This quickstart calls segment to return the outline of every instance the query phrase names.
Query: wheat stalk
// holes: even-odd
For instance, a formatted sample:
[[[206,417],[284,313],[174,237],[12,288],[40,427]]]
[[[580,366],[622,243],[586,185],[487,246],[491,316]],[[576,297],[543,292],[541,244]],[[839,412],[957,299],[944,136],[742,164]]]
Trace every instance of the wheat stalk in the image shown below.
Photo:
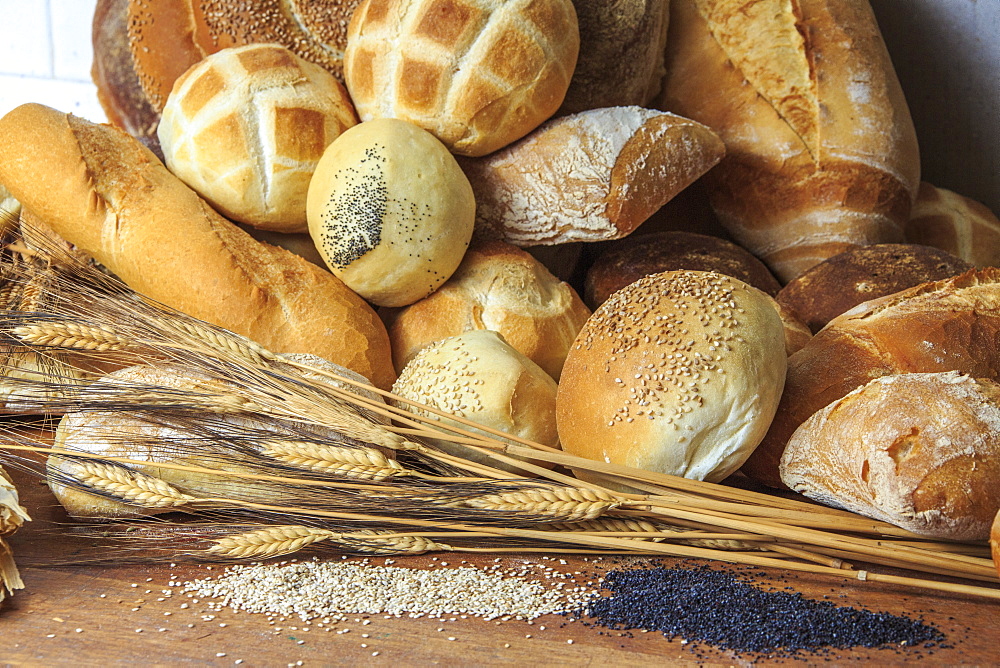
[[[212,556],[244,559],[242,558],[268,557],[292,553],[316,542],[328,539],[337,534],[327,530],[302,526],[274,526],[215,539],[215,544],[204,551]]]
[[[12,333],[28,345],[58,347],[78,350],[99,351],[103,352],[125,350],[130,347],[130,342],[121,338],[107,327],[89,326],[68,322],[64,323],[49,323],[37,325],[27,325],[13,328]]]
[[[382,481],[392,477],[410,475],[413,473],[396,461],[390,459],[376,449],[364,447],[348,448],[303,441],[292,442],[282,441],[270,441],[264,443],[261,450],[262,454],[294,467],[324,472],[362,479]]]
[[[620,505],[622,501],[608,493],[582,488],[552,488],[521,490],[491,494],[460,500],[457,504],[465,507],[509,513],[522,513],[550,516],[560,521],[567,522],[591,520]]]
[[[72,467],[80,483],[89,488],[112,495],[129,504],[149,508],[165,508],[185,506],[196,498],[183,493],[171,485],[153,476],[111,464],[88,461],[74,463]]]

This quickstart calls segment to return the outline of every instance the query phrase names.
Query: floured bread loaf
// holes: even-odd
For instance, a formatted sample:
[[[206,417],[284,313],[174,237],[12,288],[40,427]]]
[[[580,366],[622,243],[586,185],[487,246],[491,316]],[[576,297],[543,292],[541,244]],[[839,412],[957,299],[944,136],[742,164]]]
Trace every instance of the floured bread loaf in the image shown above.
[[[635,106],[591,110],[548,121],[528,136],[505,149],[484,157],[459,160],[477,196],[476,234],[484,238],[497,238],[519,246],[528,246],[609,240],[626,236],[662,206],[716,164],[725,152],[719,137],[703,125],[675,115]]]
[[[814,500],[894,524],[919,534],[942,539],[985,541],[1000,506],[1000,384],[986,379],[977,379],[955,372],[888,375],[876,379],[818,411],[799,427],[789,441],[781,460],[781,478],[788,487]]]
[[[26,511],[20,504],[17,491],[6,472],[0,466],[0,602],[15,589],[22,589],[24,585],[14,561],[12,552],[2,536],[14,532],[26,521],[31,520]]]
[[[431,132],[455,154],[480,156],[490,153],[524,136],[556,112],[563,100],[575,67],[580,44],[577,17],[571,0],[363,0],[352,16],[344,59],[344,78],[361,119],[396,118],[409,121]]]
[[[328,71],[297,56],[293,51],[274,44],[257,44],[220,50],[197,63],[177,79],[164,107],[157,133],[167,167],[229,219],[274,231],[303,232],[307,229],[305,200],[310,178],[325,148],[345,130],[358,122],[344,86]]]
[[[977,267],[1000,266],[1000,220],[994,212],[981,203],[949,190],[922,182],[909,219],[904,230],[907,241],[936,247],[959,257]]]

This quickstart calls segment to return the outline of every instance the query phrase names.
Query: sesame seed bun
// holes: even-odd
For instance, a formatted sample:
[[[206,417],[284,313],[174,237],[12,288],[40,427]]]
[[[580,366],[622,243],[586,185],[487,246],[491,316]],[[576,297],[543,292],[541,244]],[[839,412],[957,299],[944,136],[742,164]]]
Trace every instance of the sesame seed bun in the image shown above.
[[[709,481],[720,481],[738,468],[762,439],[775,412],[783,388],[786,366],[783,325],[770,297],[740,280],[713,272],[669,271],[644,277],[613,294],[588,320],[569,352],[560,381],[557,399],[557,427],[563,450],[594,460]]]
[[[436,137],[408,122],[392,119],[375,119],[349,128],[328,146],[314,171],[307,194],[307,217],[310,235],[331,271],[358,294],[379,306],[404,306],[425,297],[447,280],[459,265],[471,238],[476,210],[472,188],[452,154]]]

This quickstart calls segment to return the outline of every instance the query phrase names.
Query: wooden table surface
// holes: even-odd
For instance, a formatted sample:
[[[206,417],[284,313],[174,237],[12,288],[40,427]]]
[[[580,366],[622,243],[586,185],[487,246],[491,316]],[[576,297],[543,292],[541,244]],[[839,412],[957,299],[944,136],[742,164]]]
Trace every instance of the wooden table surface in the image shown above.
[[[807,655],[801,659],[762,659],[664,638],[659,632],[623,634],[554,615],[527,621],[494,622],[475,617],[451,620],[373,615],[365,626],[361,616],[330,629],[313,625],[307,632],[300,620],[270,621],[262,614],[209,609],[205,600],[196,602],[173,583],[218,575],[224,566],[197,564],[39,566],[73,554],[75,546],[59,529],[66,519],[43,483],[12,470],[24,503],[34,519],[10,539],[27,588],[16,592],[0,609],[0,665],[24,666],[215,665],[269,666],[396,665],[636,666],[673,664],[730,665],[836,665],[859,661],[874,665],[1000,665],[1000,603],[977,598],[921,591],[871,582],[848,582],[824,577],[762,569],[754,572],[771,586],[789,587],[808,596],[877,611],[918,616],[943,631],[948,647],[837,651],[825,656]],[[569,572],[594,573],[614,566],[618,558],[566,557],[564,566],[556,559],[529,554],[502,558],[508,565],[541,564]],[[433,554],[394,559],[396,565],[421,567],[432,564]],[[464,557],[472,565],[493,564],[494,556]],[[462,561],[453,554],[444,557],[455,565]],[[662,559],[664,566],[677,561]]]

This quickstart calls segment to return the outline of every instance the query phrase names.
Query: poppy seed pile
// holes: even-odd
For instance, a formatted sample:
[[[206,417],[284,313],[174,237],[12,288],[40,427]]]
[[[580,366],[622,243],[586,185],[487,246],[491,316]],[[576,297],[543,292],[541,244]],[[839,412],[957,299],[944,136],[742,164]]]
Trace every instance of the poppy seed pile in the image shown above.
[[[946,638],[939,630],[919,620],[807,599],[799,593],[766,590],[747,581],[737,573],[713,569],[707,566],[693,567],[615,569],[604,576],[603,587],[611,594],[590,601],[576,615],[608,629],[658,631],[670,639],[678,638],[736,652],[788,657],[806,653],[822,653],[833,648],[936,647]]]

